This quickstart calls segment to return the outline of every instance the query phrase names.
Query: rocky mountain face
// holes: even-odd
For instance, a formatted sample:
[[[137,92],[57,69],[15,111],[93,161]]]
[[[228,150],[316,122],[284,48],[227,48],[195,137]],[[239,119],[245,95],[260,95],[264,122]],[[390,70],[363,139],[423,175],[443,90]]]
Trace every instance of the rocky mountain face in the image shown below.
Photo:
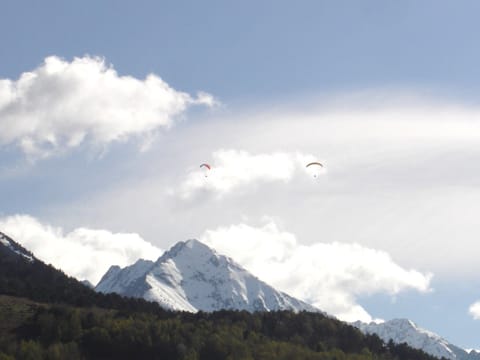
[[[117,266],[112,266],[103,277],[95,289],[100,292],[107,293],[114,292],[125,296],[138,297],[157,302],[167,309],[193,312],[200,311],[213,311],[223,309],[232,309],[254,311],[287,310],[300,311],[304,310],[318,312],[317,308],[277,290],[260,280],[229,258],[219,254],[196,239],[178,243],[160,257],[156,262],[141,260],[132,265],[122,269]]]

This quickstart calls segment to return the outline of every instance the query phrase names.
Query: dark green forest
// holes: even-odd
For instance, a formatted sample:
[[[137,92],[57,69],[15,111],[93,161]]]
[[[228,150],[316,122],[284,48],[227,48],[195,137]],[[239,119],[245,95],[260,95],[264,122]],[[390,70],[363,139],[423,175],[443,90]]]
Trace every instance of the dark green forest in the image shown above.
[[[37,260],[30,262],[0,244],[0,295],[0,333],[0,360],[13,359],[203,359],[207,360],[228,359],[283,359],[287,360],[380,359],[437,359],[403,344],[383,343],[376,335],[364,335],[354,327],[319,313],[268,312],[222,311],[210,313],[199,312],[195,314],[162,310],[158,304],[139,299],[124,298],[115,294],[107,295],[98,293],[52,267]]]

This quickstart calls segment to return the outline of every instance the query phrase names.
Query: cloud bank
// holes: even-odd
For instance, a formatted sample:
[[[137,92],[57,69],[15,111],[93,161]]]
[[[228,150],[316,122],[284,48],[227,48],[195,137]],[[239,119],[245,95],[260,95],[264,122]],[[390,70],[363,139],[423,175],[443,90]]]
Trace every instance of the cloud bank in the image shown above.
[[[377,293],[397,294],[402,291],[409,290],[425,292],[430,290],[431,274],[424,274],[414,270],[407,270],[395,263],[387,253],[356,244],[338,243],[317,243],[310,245],[300,245],[293,234],[281,230],[272,219],[265,219],[263,226],[255,227],[245,224],[234,225],[206,231],[200,239],[221,253],[231,257],[261,279],[279,289],[313,304],[321,309],[347,321],[361,320],[366,322],[374,320],[356,300],[359,296]],[[139,259],[156,260],[163,251],[142,239],[138,234],[112,233],[108,231],[79,228],[65,234],[62,229],[43,224],[33,217],[26,215],[16,215],[0,219],[0,229],[31,251],[40,259],[61,269],[66,273],[79,279],[86,279],[96,284],[111,265],[127,266]],[[476,304],[476,308],[470,309],[480,315],[480,304]]]
[[[138,234],[122,233],[112,233],[106,230],[95,230],[84,228],[78,228],[66,234],[59,228],[43,224],[33,217],[25,215],[17,215],[0,219],[0,229],[33,253],[38,258],[59,268],[67,274],[81,280],[88,279],[91,283],[96,284],[111,265],[128,266],[140,258],[155,260],[162,254],[162,250],[143,240]]]
[[[190,171],[186,178],[180,186],[179,192],[182,197],[187,198],[192,196],[199,191],[208,191],[223,195],[239,188],[244,188],[249,185],[270,183],[275,182],[289,182],[297,172],[301,171],[305,173],[312,172],[312,169],[305,169],[306,164],[313,161],[319,161],[314,156],[309,154],[280,152],[253,154],[243,150],[227,149],[221,149],[213,152],[211,162],[207,161],[211,166],[211,170],[199,169]]]
[[[280,230],[273,220],[268,220],[260,227],[253,227],[246,224],[233,225],[206,231],[200,239],[223,253],[233,258],[261,279],[294,296],[305,300],[343,320],[350,321],[360,320],[368,322],[374,320],[357,302],[358,296],[378,293],[397,294],[402,291],[411,290],[426,292],[430,290],[431,274],[424,274],[414,270],[408,270],[395,263],[386,252],[375,250],[356,244],[334,242],[329,244],[320,242],[310,245],[300,245],[293,234]]]
[[[143,80],[128,76],[121,76],[101,58],[91,57],[75,58],[71,63],[55,56],[46,58],[43,64],[32,71],[23,73],[17,80],[0,79],[0,145],[15,145],[30,158],[45,158],[58,152],[74,148],[85,142],[102,147],[116,141],[124,141],[136,136],[148,137],[160,129],[170,127],[187,108],[193,105],[213,106],[215,102],[212,96],[206,93],[200,93],[195,97],[183,92],[176,91],[156,75],[150,74]]]

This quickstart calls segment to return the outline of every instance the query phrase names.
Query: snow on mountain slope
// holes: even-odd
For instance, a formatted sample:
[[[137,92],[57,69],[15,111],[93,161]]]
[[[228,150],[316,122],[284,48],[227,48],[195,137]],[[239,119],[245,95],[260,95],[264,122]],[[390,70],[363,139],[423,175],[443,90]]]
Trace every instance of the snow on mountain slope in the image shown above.
[[[108,271],[103,276],[99,283],[95,288],[95,290],[106,293],[111,292],[121,293],[135,291],[132,287],[136,280],[140,278],[146,274],[154,263],[151,261],[140,259],[135,263],[122,269],[118,266],[115,265],[110,267]]]
[[[23,257],[29,261],[32,262],[34,261],[34,255],[22,247],[10,238],[1,232],[0,233],[0,245],[2,245],[14,253]]]
[[[258,279],[229,258],[218,254],[213,250],[196,239],[178,243],[160,257],[155,263],[148,261],[140,260],[132,266],[121,269],[117,266],[112,266],[97,285],[96,290],[105,293],[115,292],[125,296],[140,297],[157,302],[167,309],[195,312],[199,310],[206,311],[213,311],[223,309],[234,309],[252,311],[263,311],[288,309],[296,311],[319,311],[315,307],[280,292]]]
[[[480,360],[480,354],[473,352],[468,352],[450,343],[438,335],[434,333],[419,327],[411,320],[403,319],[395,319],[382,323],[372,323],[368,324],[360,322],[356,322],[352,324],[365,333],[376,334],[387,343],[390,339],[395,343],[406,343],[414,348],[420,349],[430,354],[439,358],[443,357],[447,359],[456,360]]]

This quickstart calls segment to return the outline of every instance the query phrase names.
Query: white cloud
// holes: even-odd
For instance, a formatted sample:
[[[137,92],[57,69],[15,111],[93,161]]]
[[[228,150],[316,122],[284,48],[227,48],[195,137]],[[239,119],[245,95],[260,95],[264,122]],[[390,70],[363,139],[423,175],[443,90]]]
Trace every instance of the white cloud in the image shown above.
[[[104,230],[95,230],[84,228],[78,228],[66,234],[63,233],[62,229],[43,224],[33,217],[25,215],[16,215],[0,219],[0,229],[33,253],[39,259],[60,269],[69,275],[81,280],[86,278],[95,285],[112,264],[123,267],[131,264],[140,258],[152,260],[156,260],[162,253],[160,249],[143,240],[138,234],[126,233],[114,233]]]
[[[357,242],[369,248],[386,250],[401,265],[451,279],[461,276],[476,277],[480,268],[476,255],[480,248],[477,237],[480,206],[480,168],[475,165],[480,153],[480,113],[477,107],[457,105],[444,101],[424,101],[421,96],[416,96],[418,103],[398,102],[392,105],[366,97],[355,103],[340,99],[337,107],[318,102],[295,107],[290,104],[259,109],[244,108],[220,114],[176,128],[174,136],[167,136],[160,142],[154,143],[150,152],[140,157],[129,153],[128,171],[104,173],[91,172],[88,178],[82,176],[82,185],[95,191],[90,197],[69,195],[70,204],[57,202],[53,199],[42,204],[42,216],[73,228],[81,220],[98,228],[121,229],[126,225],[165,248],[172,239],[185,239],[222,225],[239,223],[244,215],[256,220],[264,214],[271,214],[304,243],[312,243],[320,227],[323,238],[331,242]],[[216,167],[224,167],[212,156],[220,149],[234,149],[235,154],[246,152],[249,156],[287,154],[288,162],[298,153],[314,155],[321,162],[325,161],[329,173],[315,180],[301,173],[299,164],[292,160],[294,170],[283,175],[270,168],[268,176],[239,181],[235,176],[235,185],[226,192],[210,177],[206,179],[198,172],[200,163],[209,162]],[[61,188],[68,183],[77,184],[77,178],[56,176],[52,181]],[[109,186],[98,187],[98,178],[109,180]],[[133,204],[143,210],[135,215],[130,210]],[[177,196],[172,196],[165,189],[174,189]],[[179,195],[190,197],[187,201],[179,201]],[[234,171],[243,167],[234,162]],[[127,161],[123,157],[120,163],[124,167]],[[179,226],[179,219],[189,226]]]
[[[321,309],[347,321],[361,320],[372,321],[371,317],[357,302],[357,296],[379,293],[394,295],[409,289],[424,292],[429,291],[432,275],[405,269],[395,263],[387,253],[362,246],[358,244],[342,243],[324,243],[320,242],[310,245],[299,244],[293,234],[280,230],[273,220],[268,220],[260,227],[254,227],[244,224],[234,225],[206,231],[201,240],[223,253],[233,258],[263,280],[292,295],[312,303]]]
[[[187,93],[176,91],[156,75],[152,74],[141,80],[128,76],[119,76],[113,67],[106,65],[103,59],[96,57],[77,58],[69,62],[54,56],[46,58],[43,64],[32,71],[21,74],[18,80],[0,79],[0,145],[15,144],[27,155],[34,158],[47,157],[61,151],[76,147],[85,142],[98,146],[104,146],[116,141],[123,141],[135,136],[144,136],[149,140],[152,134],[162,128],[169,128],[178,116],[184,112],[189,106],[197,104],[213,106],[216,100],[210,95],[201,91],[195,99]]]
[[[281,152],[253,154],[243,150],[227,149],[229,150],[221,149],[212,153],[212,161],[206,161],[211,166],[211,170],[201,169],[192,170],[180,186],[179,191],[182,197],[189,197],[198,191],[205,190],[215,192],[219,194],[224,194],[239,188],[258,183],[284,182],[288,182],[292,179],[296,172],[301,171],[305,173],[312,172],[312,168],[306,169],[306,164],[313,161],[319,161],[314,156],[300,153],[289,153]]]
[[[476,320],[480,320],[480,301],[478,301],[474,303],[469,307],[469,314]]]

